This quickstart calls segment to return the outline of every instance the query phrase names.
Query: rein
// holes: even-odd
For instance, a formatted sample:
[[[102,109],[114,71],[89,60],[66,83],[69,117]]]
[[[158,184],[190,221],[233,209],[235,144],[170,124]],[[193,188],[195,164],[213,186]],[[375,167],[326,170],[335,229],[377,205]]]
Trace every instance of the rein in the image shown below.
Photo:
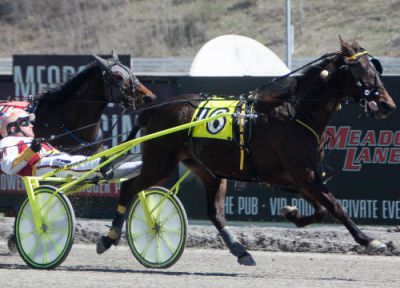
[[[312,133],[315,137],[318,144],[321,144],[321,138],[313,128],[297,118],[295,118],[295,120],[296,122],[304,127]]]
[[[306,68],[319,61],[330,57],[335,56],[341,53],[341,51],[337,51],[332,53],[328,53],[286,74],[275,78],[271,80],[259,88],[258,90],[262,90],[276,82],[282,79],[284,79]],[[126,114],[131,115],[135,115],[147,110],[156,109],[163,106],[176,104],[181,103],[186,103],[199,102],[204,101],[204,98],[197,99],[179,99],[157,104],[151,106],[138,109]],[[64,127],[65,133],[50,136],[48,140],[52,140],[60,138],[64,136],[69,135],[76,140],[80,142],[79,139],[75,139],[74,132],[89,128],[97,124],[98,122],[72,130],[69,130]],[[316,139],[318,144],[321,144],[321,139],[313,128],[309,125],[299,119],[295,119],[296,122],[311,132]],[[346,58],[346,60],[353,61],[359,57],[368,53],[365,51],[363,51]],[[136,84],[135,80],[135,76],[126,70],[128,73],[131,80],[135,85],[132,85],[134,88]],[[236,100],[242,99],[242,97],[230,96],[229,99]],[[89,143],[81,146],[82,149],[93,144]],[[115,59],[113,65],[119,65]],[[211,101],[220,101],[217,99],[208,99]],[[288,99],[282,99],[283,102],[290,100]],[[124,67],[117,66],[121,69],[125,70]],[[108,82],[109,85],[116,86],[116,85]],[[320,101],[322,100],[314,99],[311,101]],[[252,99],[252,101],[257,101],[257,99]],[[108,73],[104,73],[104,77]],[[307,101],[305,98],[303,101]],[[113,127],[114,129],[116,122]],[[99,141],[95,143],[102,142]],[[102,140],[103,142],[106,140]]]

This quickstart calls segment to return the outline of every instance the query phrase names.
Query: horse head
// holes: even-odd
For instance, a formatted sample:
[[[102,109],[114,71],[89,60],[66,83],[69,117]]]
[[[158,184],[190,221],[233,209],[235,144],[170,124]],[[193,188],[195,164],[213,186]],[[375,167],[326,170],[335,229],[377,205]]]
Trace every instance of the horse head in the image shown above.
[[[137,109],[155,102],[156,96],[140,82],[131,69],[121,63],[115,50],[113,48],[112,57],[108,59],[104,59],[95,54],[92,54],[103,71],[103,75],[106,88],[106,96],[110,102],[122,103],[127,108]]]
[[[385,119],[396,107],[395,103],[384,86],[381,77],[383,70],[382,66],[378,60],[370,55],[365,49],[360,46],[358,42],[354,39],[351,45],[345,41],[339,36],[341,45],[341,51],[339,55],[341,63],[340,69],[345,70],[350,88],[350,94],[363,108],[368,115],[371,115],[377,119]],[[321,73],[321,77],[327,76],[328,72],[326,70],[325,73]]]

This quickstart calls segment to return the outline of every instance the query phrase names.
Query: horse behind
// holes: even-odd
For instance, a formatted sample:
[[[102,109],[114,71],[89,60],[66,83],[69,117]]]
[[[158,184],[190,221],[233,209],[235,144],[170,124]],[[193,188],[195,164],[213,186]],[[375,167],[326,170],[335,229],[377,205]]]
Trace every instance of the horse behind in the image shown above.
[[[253,92],[248,101],[253,110],[251,119],[244,114],[234,116],[234,122],[247,121],[254,121],[252,128],[252,138],[247,144],[245,149],[233,141],[205,138],[196,138],[188,131],[172,134],[146,142],[142,146],[143,167],[139,176],[123,184],[124,188],[121,193],[118,208],[109,235],[98,240],[98,245],[108,248],[118,241],[126,208],[137,193],[168,178],[180,161],[194,172],[202,181],[206,187],[208,216],[219,232],[232,254],[236,256],[240,264],[255,265],[255,261],[226,225],[224,210],[224,201],[227,184],[226,179],[261,182],[271,186],[286,187],[297,192],[315,208],[315,214],[308,216],[300,215],[296,207],[285,207],[282,211],[284,217],[300,227],[316,222],[327,212],[346,227],[357,243],[366,247],[369,252],[381,251],[385,249],[385,244],[364,234],[349,217],[322,180],[320,169],[323,156],[323,144],[321,140],[324,130],[332,116],[342,102],[351,99],[359,103],[366,114],[377,119],[384,119],[397,107],[381,81],[381,66],[354,39],[351,45],[340,38],[341,50],[327,55],[306,70],[303,75],[295,78],[285,77],[272,85],[267,85]],[[187,101],[163,106],[141,114],[144,133],[149,134],[186,123],[191,122],[202,97],[198,95],[184,95],[179,98]],[[224,119],[210,124],[211,128],[217,128]],[[245,165],[241,165],[242,157],[244,149]],[[214,99],[202,99],[210,102]]]
[[[33,97],[33,102],[27,110],[35,114],[34,131],[36,137],[43,138],[54,146],[63,151],[73,154],[90,155],[102,148],[103,136],[100,127],[101,116],[108,103],[122,104],[127,109],[138,109],[155,101],[155,95],[140,82],[131,69],[121,63],[114,49],[111,58],[104,59],[94,54],[95,61],[89,64],[85,69],[73,76],[65,83],[57,87]],[[14,234],[9,238],[8,245],[12,252],[15,246]]]
[[[50,139],[52,144],[61,150],[68,151],[74,153],[90,155],[98,151],[101,146],[103,136],[100,127],[100,118],[108,103],[122,104],[125,109],[138,109],[154,101],[155,97],[153,93],[142,84],[134,74],[132,70],[124,65],[119,61],[117,53],[113,50],[111,58],[107,59],[94,55],[96,61],[90,64],[86,68],[58,87],[42,93],[34,98],[34,112],[36,116],[34,131],[36,137]]]

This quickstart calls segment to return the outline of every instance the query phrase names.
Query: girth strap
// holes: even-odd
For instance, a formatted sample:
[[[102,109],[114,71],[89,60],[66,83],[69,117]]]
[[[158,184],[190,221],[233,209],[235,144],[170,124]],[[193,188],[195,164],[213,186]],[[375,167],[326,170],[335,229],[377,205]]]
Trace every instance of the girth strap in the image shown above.
[[[240,160],[240,170],[243,170],[244,168],[244,144],[245,146],[244,137],[245,137],[244,132],[245,114],[245,110],[246,102],[244,101],[241,102],[239,121],[239,132]]]

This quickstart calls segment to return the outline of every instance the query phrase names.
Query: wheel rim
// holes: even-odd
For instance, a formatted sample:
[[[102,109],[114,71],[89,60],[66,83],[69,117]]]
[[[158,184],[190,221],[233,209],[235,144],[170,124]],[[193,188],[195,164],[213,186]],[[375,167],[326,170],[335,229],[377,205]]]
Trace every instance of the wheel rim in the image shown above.
[[[36,194],[37,202],[43,214],[43,224],[41,230],[37,231],[34,223],[32,211],[28,201],[25,202],[19,215],[16,228],[17,241],[21,255],[30,265],[40,268],[40,267],[47,268],[57,264],[65,257],[65,253],[68,253],[71,244],[73,232],[72,221],[70,211],[68,206],[60,195],[51,196],[53,191],[41,191]]]
[[[168,197],[161,205],[156,208],[153,213],[155,221],[155,224],[152,228],[147,225],[142,207],[140,201],[135,202],[130,216],[128,237],[131,248],[134,254],[142,264],[152,267],[164,267],[174,260],[176,256],[180,253],[185,241],[185,219],[179,206]],[[145,195],[151,211],[164,197],[164,193],[153,191]]]

